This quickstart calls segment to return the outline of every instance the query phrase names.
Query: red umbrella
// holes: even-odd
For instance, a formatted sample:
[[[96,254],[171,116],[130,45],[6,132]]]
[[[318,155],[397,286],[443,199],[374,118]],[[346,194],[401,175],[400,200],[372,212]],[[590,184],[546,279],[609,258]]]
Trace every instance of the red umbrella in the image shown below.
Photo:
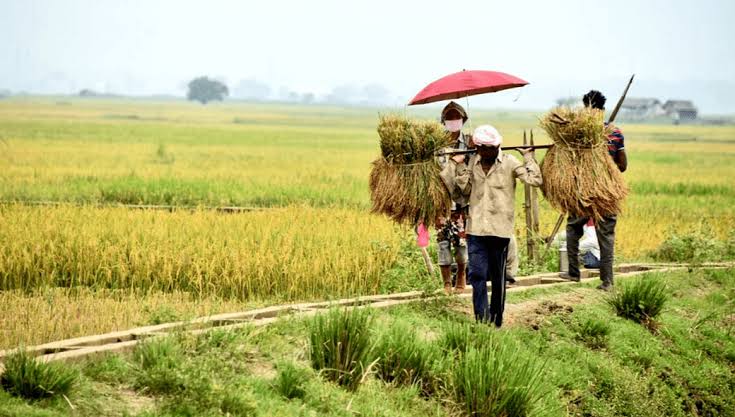
[[[506,73],[493,71],[471,70],[463,70],[463,71],[448,75],[429,84],[412,99],[409,105],[422,104],[451,99],[455,99],[473,95],[500,91],[507,89],[525,86],[528,82]]]

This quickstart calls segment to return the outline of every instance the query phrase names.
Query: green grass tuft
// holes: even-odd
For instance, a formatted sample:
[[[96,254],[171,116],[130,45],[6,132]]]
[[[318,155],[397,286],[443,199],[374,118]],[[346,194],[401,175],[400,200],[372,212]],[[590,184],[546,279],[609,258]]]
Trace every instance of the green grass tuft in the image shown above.
[[[69,394],[79,379],[79,373],[75,370],[67,367],[60,363],[49,363],[39,362],[22,349],[6,358],[4,362],[5,369],[0,378],[0,387],[11,395],[31,400],[37,400],[57,396],[64,396]]]
[[[584,344],[593,349],[599,349],[607,347],[608,337],[611,329],[609,324],[600,320],[588,318],[586,319],[576,326],[577,340],[582,341]]]
[[[291,362],[282,362],[277,366],[278,374],[274,383],[274,390],[287,399],[302,398],[306,395],[305,384],[308,378],[308,374],[306,370],[298,367]]]
[[[613,308],[618,316],[625,318],[644,325],[650,329],[654,329],[656,325],[656,319],[662,311],[669,297],[665,283],[659,279],[651,277],[646,279],[638,279],[632,283],[624,284],[621,289],[617,290],[607,299],[607,303]]]
[[[489,328],[483,325],[478,325],[471,323],[462,323],[450,322],[445,328],[439,344],[444,351],[448,353],[453,353],[456,355],[464,353],[473,347],[480,347],[488,343],[492,335]]]
[[[135,387],[140,390],[154,394],[166,394],[178,391],[184,386],[184,379],[179,367],[183,359],[183,354],[180,346],[174,338],[170,337],[155,338],[138,344],[133,354],[134,360],[137,365]]]
[[[543,370],[537,361],[519,349],[509,340],[496,340],[479,348],[471,347],[462,355],[454,366],[453,377],[455,399],[470,416],[477,417],[512,416],[525,416],[538,415],[543,409],[543,402],[546,394],[542,378]]]
[[[326,314],[317,316],[311,324],[309,339],[309,353],[312,367],[328,379],[351,391],[355,391],[362,382],[370,367],[372,349],[371,334],[372,315],[369,310],[358,310],[344,311],[335,309]]]
[[[393,324],[381,338],[376,347],[376,355],[379,359],[376,366],[376,376],[386,382],[401,385],[418,385],[425,394],[429,395],[435,392],[437,385],[434,380],[432,369],[440,354],[439,350],[432,344],[422,340],[414,329],[410,328],[407,324],[398,322]]]

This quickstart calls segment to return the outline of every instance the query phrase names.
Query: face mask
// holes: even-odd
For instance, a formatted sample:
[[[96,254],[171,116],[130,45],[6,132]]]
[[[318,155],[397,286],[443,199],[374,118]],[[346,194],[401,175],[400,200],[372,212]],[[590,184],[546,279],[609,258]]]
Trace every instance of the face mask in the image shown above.
[[[459,119],[455,120],[445,120],[444,124],[447,131],[452,132],[456,132],[460,131],[463,125],[463,121],[462,119]]]

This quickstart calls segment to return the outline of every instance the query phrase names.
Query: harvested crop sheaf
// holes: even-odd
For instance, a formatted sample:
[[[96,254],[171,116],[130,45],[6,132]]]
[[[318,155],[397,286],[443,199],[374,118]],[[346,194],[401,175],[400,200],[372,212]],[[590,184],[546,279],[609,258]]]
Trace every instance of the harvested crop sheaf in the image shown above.
[[[618,168],[608,153],[607,144],[607,136],[610,128],[603,123],[603,112],[588,108],[572,109],[559,106],[541,118],[540,124],[552,139],[555,145],[547,153],[541,165],[543,179],[542,192],[552,206],[567,214],[577,217],[592,217],[598,220],[604,216],[620,214],[622,208],[622,203],[628,193],[628,189]]]
[[[385,214],[398,223],[414,225],[420,222],[432,225],[437,216],[446,216],[450,209],[451,201],[447,191],[439,176],[440,168],[433,154],[439,149],[448,145],[451,141],[450,137],[440,124],[436,122],[411,120],[405,117],[396,115],[385,115],[380,118],[378,129],[382,156],[373,162],[373,166],[370,176],[370,189],[373,212]]]

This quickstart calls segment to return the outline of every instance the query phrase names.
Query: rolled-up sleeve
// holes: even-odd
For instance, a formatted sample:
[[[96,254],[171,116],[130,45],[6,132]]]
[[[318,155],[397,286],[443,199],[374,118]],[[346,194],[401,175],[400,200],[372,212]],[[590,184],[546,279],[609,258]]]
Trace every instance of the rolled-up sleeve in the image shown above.
[[[541,186],[543,182],[540,170],[540,168],[537,163],[530,154],[525,154],[523,163],[519,163],[513,170],[515,177],[522,181],[524,183],[535,187]]]
[[[453,199],[457,200],[457,197],[469,197],[471,190],[470,171],[465,163],[458,164],[450,160],[441,172],[440,176]]]

